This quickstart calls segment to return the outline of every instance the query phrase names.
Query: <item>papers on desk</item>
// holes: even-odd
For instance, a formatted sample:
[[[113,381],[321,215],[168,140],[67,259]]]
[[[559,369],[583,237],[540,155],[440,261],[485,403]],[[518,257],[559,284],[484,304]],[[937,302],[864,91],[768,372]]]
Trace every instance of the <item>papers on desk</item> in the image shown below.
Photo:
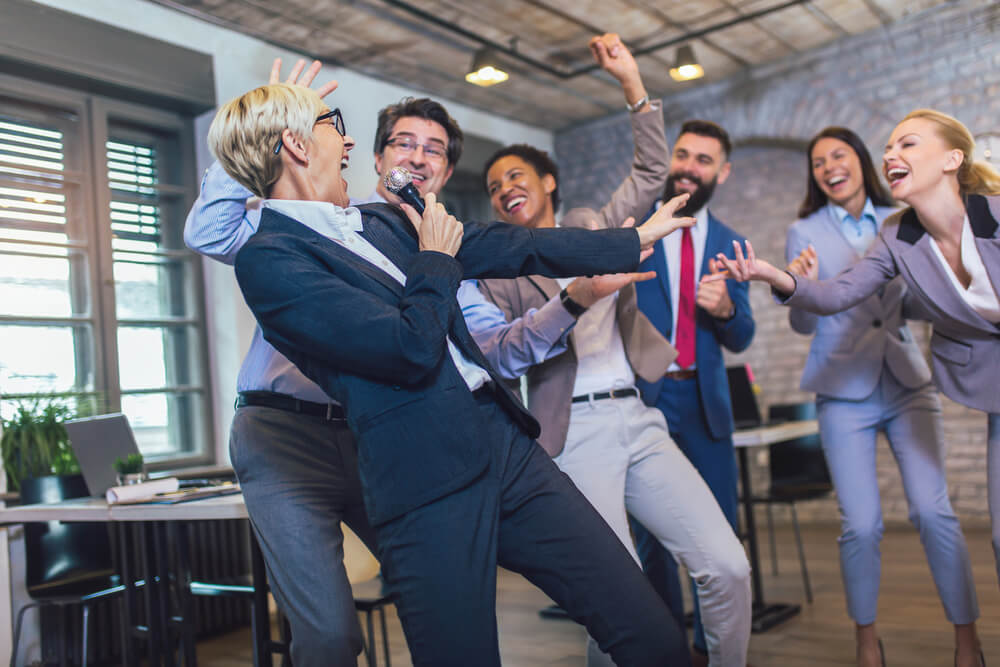
[[[112,487],[107,492],[106,497],[108,504],[172,504],[205,498],[234,494],[240,492],[240,485],[230,482],[225,482],[207,486],[179,488],[179,482],[177,478],[172,477],[132,485]]]

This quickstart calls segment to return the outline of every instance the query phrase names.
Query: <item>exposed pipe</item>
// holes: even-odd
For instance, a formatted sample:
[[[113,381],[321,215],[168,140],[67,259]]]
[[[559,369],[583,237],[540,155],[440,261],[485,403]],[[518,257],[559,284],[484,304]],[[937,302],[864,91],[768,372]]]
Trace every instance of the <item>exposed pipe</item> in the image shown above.
[[[593,64],[570,70],[561,69],[522,53],[511,47],[486,38],[458,25],[445,20],[432,13],[415,6],[403,0],[382,0],[388,5],[409,13],[424,21],[446,29],[474,42],[488,47],[560,79],[569,79],[601,69],[599,65]],[[648,54],[681,43],[700,38],[715,32],[808,2],[810,0],[790,0],[783,3],[725,21],[644,47],[632,51],[635,57]]]

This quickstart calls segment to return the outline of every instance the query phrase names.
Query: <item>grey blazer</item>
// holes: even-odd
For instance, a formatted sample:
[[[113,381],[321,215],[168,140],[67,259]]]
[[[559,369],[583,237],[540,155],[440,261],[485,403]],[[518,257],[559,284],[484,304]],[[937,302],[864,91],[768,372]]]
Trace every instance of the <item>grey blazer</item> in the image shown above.
[[[916,389],[931,381],[931,372],[901,313],[907,288],[899,276],[889,282],[881,292],[870,295],[852,308],[823,317],[799,308],[790,308],[789,319],[792,329],[801,334],[815,334],[802,375],[801,389],[844,400],[861,400],[871,395],[880,379],[884,362],[904,388]],[[786,261],[790,262],[811,243],[819,253],[819,277],[822,281],[833,277],[859,260],[859,255],[843,235],[841,223],[827,205],[809,216],[795,222],[787,232]],[[876,218],[881,222],[894,212],[891,207],[875,207]]]
[[[931,346],[934,381],[944,394],[960,404],[990,413],[1000,413],[1000,393],[997,389],[997,380],[1000,376],[1000,326],[986,320],[968,306],[952,285],[946,270],[937,259],[930,244],[930,237],[919,223],[913,209],[906,209],[895,214],[886,220],[875,243],[863,258],[833,279],[818,282],[795,276],[796,290],[784,303],[825,315],[840,312],[863,301],[896,276],[902,277],[910,291],[909,314],[915,319],[927,319],[934,325]],[[977,247],[995,290],[1000,284],[1000,223],[1000,196],[969,195],[966,206]]]
[[[562,220],[560,225],[597,228],[619,227],[630,216],[640,220],[660,196],[669,168],[669,147],[666,141],[663,116],[659,109],[649,112],[632,115],[632,128],[635,145],[635,155],[630,173],[614,193],[610,202],[599,211],[581,208],[572,209]],[[562,452],[568,430],[572,393],[576,375],[575,334],[571,331],[567,352],[532,367],[527,374],[527,407],[542,425],[538,441],[552,457]],[[619,291],[616,315],[626,354],[632,367],[640,377],[652,381],[663,376],[677,352],[638,309],[634,286],[630,285]],[[514,279],[492,279],[479,281],[482,293],[503,310],[509,320],[522,316],[529,308],[539,308],[561,291],[556,280],[538,275]]]

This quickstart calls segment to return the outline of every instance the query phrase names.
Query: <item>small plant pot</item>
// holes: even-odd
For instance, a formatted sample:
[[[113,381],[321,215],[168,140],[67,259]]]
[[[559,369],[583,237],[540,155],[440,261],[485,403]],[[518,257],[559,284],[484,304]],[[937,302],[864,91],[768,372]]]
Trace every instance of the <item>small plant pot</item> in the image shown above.
[[[116,480],[118,486],[126,486],[140,483],[148,481],[148,475],[144,471],[139,473],[117,473]]]

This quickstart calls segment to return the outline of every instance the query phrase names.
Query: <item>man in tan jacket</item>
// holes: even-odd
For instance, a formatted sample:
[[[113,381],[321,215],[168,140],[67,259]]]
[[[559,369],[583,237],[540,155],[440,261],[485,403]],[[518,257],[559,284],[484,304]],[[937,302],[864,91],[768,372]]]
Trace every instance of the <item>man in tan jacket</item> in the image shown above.
[[[749,567],[743,548],[702,478],[670,438],[662,412],[644,405],[634,385],[637,376],[649,381],[661,378],[677,353],[637,308],[633,282],[650,278],[650,274],[627,275],[557,280],[537,276],[483,281],[481,290],[512,319],[558,294],[567,310],[578,318],[566,353],[531,368],[528,373],[528,407],[541,424],[540,443],[601,514],[638,561],[630,536],[626,512],[638,519],[685,566],[698,586],[711,666],[744,667],[750,631],[751,611]],[[668,169],[669,149],[665,140],[663,116],[658,104],[650,103],[633,57],[616,35],[611,34],[592,40],[591,48],[604,69],[621,82],[632,122],[636,152],[631,172],[602,210],[574,209],[565,215],[558,226],[617,227],[646,212],[661,193]],[[496,213],[506,222],[536,228],[557,226],[558,192],[557,168],[546,154],[529,146],[517,145],[500,150],[484,167],[484,181]],[[686,201],[684,194],[661,207],[670,215]],[[589,664],[608,662],[590,641]]]

